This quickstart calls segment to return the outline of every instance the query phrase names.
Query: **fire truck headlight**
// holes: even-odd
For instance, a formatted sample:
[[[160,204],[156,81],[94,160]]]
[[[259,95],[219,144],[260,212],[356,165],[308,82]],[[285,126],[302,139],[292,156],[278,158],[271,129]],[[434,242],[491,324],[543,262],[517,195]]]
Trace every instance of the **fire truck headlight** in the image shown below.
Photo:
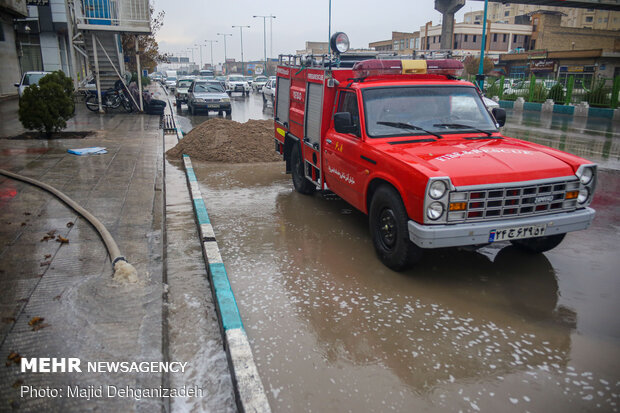
[[[582,204],[586,202],[588,200],[590,193],[588,188],[582,188],[579,192],[579,194],[577,198],[578,203]]]
[[[429,195],[434,199],[439,199],[443,197],[447,189],[446,185],[444,181],[442,181],[438,180],[431,183],[429,190]]]
[[[576,176],[580,179],[581,184],[585,185],[589,185],[595,177],[596,171],[596,165],[582,165],[577,169]]]
[[[444,208],[442,204],[438,202],[432,202],[427,208],[427,214],[428,218],[432,220],[436,220],[440,218],[443,214],[444,210]]]

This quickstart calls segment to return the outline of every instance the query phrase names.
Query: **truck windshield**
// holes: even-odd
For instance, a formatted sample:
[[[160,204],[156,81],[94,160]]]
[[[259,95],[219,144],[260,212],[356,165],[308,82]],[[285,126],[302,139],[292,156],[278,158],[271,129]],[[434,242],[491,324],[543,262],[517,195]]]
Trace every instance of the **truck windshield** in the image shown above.
[[[483,104],[477,92],[473,87],[419,86],[402,86],[398,87],[386,87],[368,88],[363,91],[364,110],[367,135],[372,138],[418,134],[429,134],[463,133],[468,131],[489,133],[497,131],[495,123]],[[400,129],[393,127],[394,123],[417,125],[420,129]]]

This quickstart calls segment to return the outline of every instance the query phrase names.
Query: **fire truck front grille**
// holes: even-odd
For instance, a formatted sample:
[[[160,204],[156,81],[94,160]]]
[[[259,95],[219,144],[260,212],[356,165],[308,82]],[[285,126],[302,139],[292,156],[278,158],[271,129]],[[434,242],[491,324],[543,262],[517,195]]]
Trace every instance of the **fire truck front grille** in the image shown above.
[[[448,214],[448,222],[467,222],[506,219],[525,216],[575,210],[577,206],[577,194],[579,190],[579,181],[575,179],[557,182],[513,187],[501,187],[485,188],[462,191],[455,191],[450,194],[450,210]]]

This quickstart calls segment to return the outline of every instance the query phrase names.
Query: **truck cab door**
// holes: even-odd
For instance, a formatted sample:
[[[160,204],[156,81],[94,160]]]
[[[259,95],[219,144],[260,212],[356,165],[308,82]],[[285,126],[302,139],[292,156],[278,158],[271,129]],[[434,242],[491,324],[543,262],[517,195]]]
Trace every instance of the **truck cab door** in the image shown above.
[[[363,193],[368,175],[361,157],[363,142],[361,138],[360,119],[357,97],[353,91],[339,91],[335,113],[349,113],[354,127],[352,131],[345,133],[336,131],[333,122],[326,134],[324,148],[324,174],[326,183],[329,189],[357,208],[364,210]]]

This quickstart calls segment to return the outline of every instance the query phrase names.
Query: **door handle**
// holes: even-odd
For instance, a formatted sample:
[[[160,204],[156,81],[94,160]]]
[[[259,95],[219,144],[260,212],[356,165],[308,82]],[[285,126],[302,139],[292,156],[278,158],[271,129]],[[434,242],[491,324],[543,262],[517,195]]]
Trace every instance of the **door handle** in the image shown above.
[[[332,140],[331,139],[327,139],[325,140],[327,144],[332,144]]]

